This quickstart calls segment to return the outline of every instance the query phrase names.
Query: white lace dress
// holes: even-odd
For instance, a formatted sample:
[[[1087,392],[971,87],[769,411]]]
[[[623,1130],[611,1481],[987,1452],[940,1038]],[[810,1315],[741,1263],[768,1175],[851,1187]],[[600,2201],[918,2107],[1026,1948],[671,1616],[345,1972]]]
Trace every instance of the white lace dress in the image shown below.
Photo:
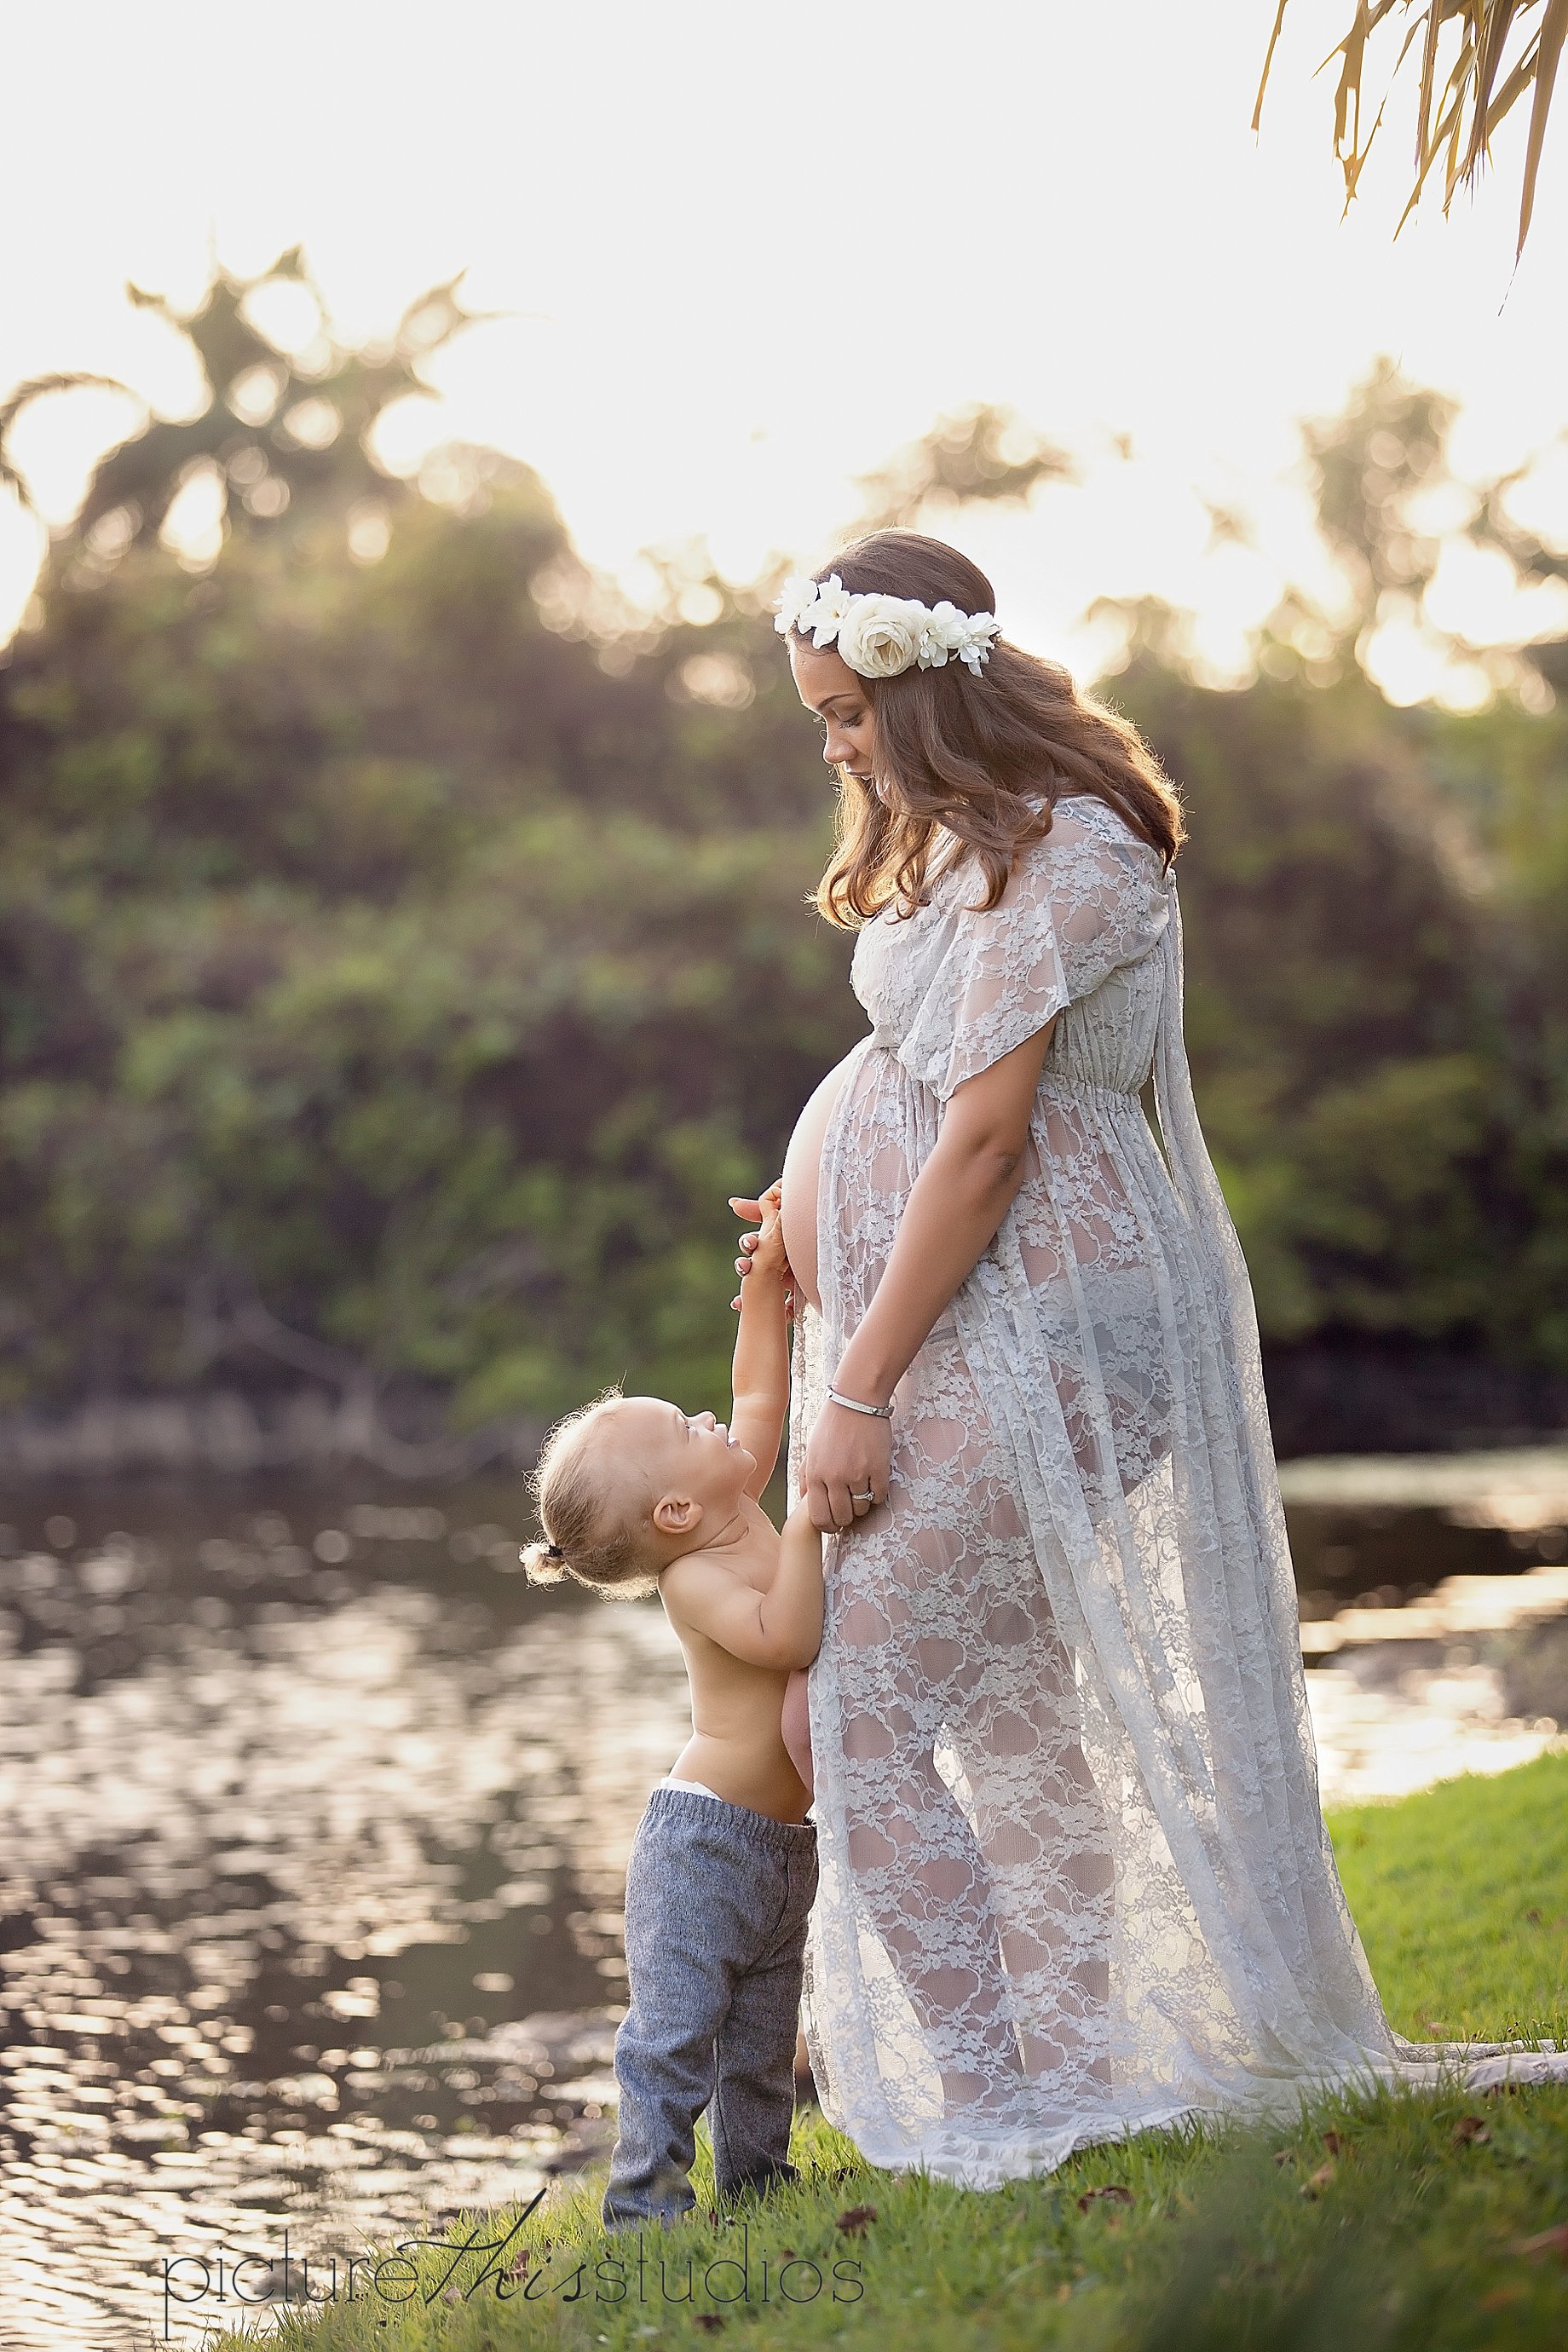
[[[1425,2078],[1443,2054],[1391,2033],[1344,1901],[1321,1816],[1288,1553],[1245,1265],[1198,1129],[1182,1038],[1180,915],[1159,858],[1097,797],[1060,802],[1049,836],[1026,852],[993,912],[973,864],[942,877],[912,919],[873,920],[858,940],[852,982],[875,1027],[851,1056],[821,1151],[817,1209],[820,1312],[797,1324],[790,1457],[795,1492],[824,1388],[878,1286],[905,1201],[954,1088],[1058,1016],[1037,1099],[1026,1175],[1013,1209],[898,1386],[889,1504],[827,1549],[828,1621],[809,1689],[822,1881],[808,1944],[805,2031],[825,2111],[876,2162],[984,2186],[1060,2162],[1078,2146],[1204,2109],[1294,2105],[1303,2084],[1368,2072]],[[1492,2071],[1561,2072],[1560,2063],[1499,2056]],[[1138,1098],[1152,1070],[1163,1153]]]

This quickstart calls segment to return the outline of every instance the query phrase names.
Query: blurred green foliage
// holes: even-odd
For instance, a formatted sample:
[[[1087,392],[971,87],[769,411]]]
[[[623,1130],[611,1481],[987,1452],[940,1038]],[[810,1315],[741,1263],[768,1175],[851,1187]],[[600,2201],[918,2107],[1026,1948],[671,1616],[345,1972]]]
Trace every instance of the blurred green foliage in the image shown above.
[[[373,364],[331,348],[312,359],[310,396],[337,406],[342,425],[307,464],[237,424],[224,370],[262,363],[234,326],[244,289],[210,295],[201,331],[213,399],[158,470],[135,436],[100,471],[82,520],[56,548],[29,625],[0,670],[0,1403],[47,1406],[225,1379],[274,1384],[370,1369],[389,1411],[402,1399],[470,1428],[519,1414],[533,1419],[624,1375],[694,1402],[721,1400],[730,1345],[727,1194],[774,1173],[795,1111],[865,1024],[845,985],[848,947],[803,906],[830,827],[830,789],[758,593],[671,570],[668,611],[656,625],[608,615],[537,478],[488,452],[452,451],[436,472],[437,498],[387,478],[366,453],[378,406],[463,322],[450,288],[407,347]],[[1471,719],[1394,710],[1368,684],[1354,656],[1369,614],[1280,615],[1255,686],[1218,693],[1194,682],[1173,615],[1129,614],[1129,662],[1106,690],[1148,730],[1185,793],[1189,1034],[1208,1130],[1253,1265],[1266,1333],[1434,1339],[1568,1369],[1568,951],[1561,909],[1568,883],[1567,724],[1507,698]],[[1359,572],[1373,599],[1423,572],[1385,544],[1408,484],[1438,463],[1444,416],[1418,401],[1419,461],[1391,470],[1385,382],[1316,449],[1332,528],[1361,534]],[[153,529],[172,467],[229,468],[228,526],[221,554],[195,575]],[[390,534],[378,561],[353,551],[369,478]],[[995,421],[962,420],[975,446],[999,442]],[[242,496],[285,474],[289,496]]]
[[[1510,518],[1510,476],[1475,490],[1454,480],[1446,457],[1452,406],[1378,362],[1342,415],[1303,428],[1321,532],[1340,571],[1342,599],[1325,610],[1291,593],[1261,635],[1255,684],[1221,693],[1194,683],[1179,618],[1155,604],[1128,609],[1128,667],[1105,687],[1153,740],[1186,800],[1192,839],[1181,865],[1189,965],[1187,1029],[1206,1131],[1246,1245],[1266,1340],[1363,1339],[1449,1344],[1501,1364],[1568,1370],[1568,638],[1479,649],[1433,624],[1425,604],[1441,546],[1423,522],[1422,499],[1447,494],[1454,533],[1505,559],[1526,589],[1563,577],[1564,557]],[[1414,624],[1499,689],[1474,715],[1387,703],[1363,668],[1379,626]]]
[[[1568,1064],[1563,1019],[1564,860],[1558,817],[1555,888],[1544,887],[1552,839],[1521,822],[1531,798],[1552,808],[1562,794],[1568,735],[1556,719],[1391,711],[1356,672],[1331,688],[1268,679],[1242,693],[1215,695],[1142,654],[1118,683],[1118,696],[1182,781],[1194,839],[1181,866],[1188,955],[1187,1032],[1208,1139],[1245,1243],[1266,1338],[1289,1341],[1329,1333],[1450,1341],[1505,1359],[1568,1367]],[[1511,782],[1507,819],[1483,829],[1462,780],[1478,764],[1492,782]]]

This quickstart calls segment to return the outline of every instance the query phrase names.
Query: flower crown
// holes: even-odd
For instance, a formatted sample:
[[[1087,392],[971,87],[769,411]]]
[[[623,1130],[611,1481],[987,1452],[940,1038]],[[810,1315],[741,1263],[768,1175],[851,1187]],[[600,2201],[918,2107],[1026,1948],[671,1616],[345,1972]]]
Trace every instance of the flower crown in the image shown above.
[[[848,668],[868,678],[888,678],[917,665],[922,668],[942,667],[952,656],[963,662],[977,677],[1001,625],[990,612],[968,615],[946,600],[932,607],[885,593],[847,593],[836,572],[823,583],[797,575],[787,581],[776,605],[775,630],[784,635],[794,627],[820,649],[836,640],[839,655]]]

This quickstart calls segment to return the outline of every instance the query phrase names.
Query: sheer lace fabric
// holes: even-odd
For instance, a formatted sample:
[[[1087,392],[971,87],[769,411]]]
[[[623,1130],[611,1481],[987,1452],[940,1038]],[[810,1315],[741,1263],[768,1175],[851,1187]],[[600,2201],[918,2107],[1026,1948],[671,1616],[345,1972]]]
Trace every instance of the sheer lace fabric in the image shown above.
[[[790,1456],[795,1491],[824,1389],[880,1280],[903,1205],[954,1088],[1058,1015],[1036,1102],[1025,1179],[1013,1209],[897,1390],[891,1501],[828,1549],[828,1622],[809,1685],[821,1878],[808,1949],[806,2033],[825,2110],[874,2161],[984,2185],[1058,2163],[1079,2145],[1204,2109],[1295,2104],[1302,2086],[1365,2073],[1428,2076],[1446,2053],[1400,2042],[1386,2024],[1341,1889],[1321,1814],[1287,1549],[1246,1268],[1197,1126],[1182,1038],[1180,914],[1157,856],[1096,797],[1067,799],[989,913],[973,865],[946,874],[911,919],[871,922],[858,939],[852,983],[875,1026],[852,1057],[825,1138],[818,1183],[818,1314],[798,1322]],[[1493,2068],[1559,2072],[1563,2062],[1498,2055]],[[1163,1153],[1138,1099],[1152,1071]]]

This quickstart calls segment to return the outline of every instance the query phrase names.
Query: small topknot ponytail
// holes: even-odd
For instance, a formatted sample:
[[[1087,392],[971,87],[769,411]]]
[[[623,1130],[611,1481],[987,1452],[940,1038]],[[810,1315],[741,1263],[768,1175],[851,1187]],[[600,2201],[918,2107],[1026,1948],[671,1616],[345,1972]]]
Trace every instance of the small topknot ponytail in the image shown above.
[[[594,1425],[605,1408],[621,1401],[623,1392],[617,1386],[560,1422],[549,1433],[530,1484],[546,1540],[524,1548],[521,1558],[531,1581],[552,1584],[566,1576],[607,1596],[639,1597],[657,1589],[659,1562],[647,1557],[645,1529],[636,1525],[617,1524],[611,1502],[616,1487],[588,1441]]]
[[[532,1543],[522,1548],[520,1555],[522,1566],[530,1580],[538,1583],[553,1583],[561,1580],[567,1574],[568,1565],[565,1553],[552,1541]]]

